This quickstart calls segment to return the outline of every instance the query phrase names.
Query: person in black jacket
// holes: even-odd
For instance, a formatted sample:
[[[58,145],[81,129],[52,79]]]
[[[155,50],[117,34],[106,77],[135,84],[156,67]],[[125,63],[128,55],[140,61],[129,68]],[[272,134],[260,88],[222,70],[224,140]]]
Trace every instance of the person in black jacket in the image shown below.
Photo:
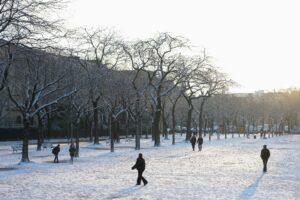
[[[202,136],[199,136],[198,140],[197,140],[199,152],[200,151],[202,150],[203,140]]]
[[[73,142],[72,141],[69,149],[69,151],[71,159],[71,163],[73,164],[73,159],[75,155],[76,151],[76,148]]]
[[[270,152],[268,148],[267,150],[267,145],[263,145],[263,149],[261,150],[261,154],[260,156],[263,161],[263,166],[264,164],[263,171],[263,172],[267,172],[267,163],[270,156]]]
[[[57,145],[57,146],[52,149],[52,153],[54,154],[55,158],[54,159],[54,163],[58,163],[59,162],[58,159],[58,155],[60,151],[60,144]]]
[[[137,183],[136,185],[140,185],[141,183],[141,179],[143,182],[145,186],[148,182],[142,175],[145,169],[145,159],[144,161],[142,153],[139,153],[139,157],[137,159],[135,164],[132,168],[132,170],[136,169],[138,170],[138,174]]]
[[[193,135],[190,140],[190,143],[191,141],[193,152],[195,150],[196,138],[196,137],[197,136]]]

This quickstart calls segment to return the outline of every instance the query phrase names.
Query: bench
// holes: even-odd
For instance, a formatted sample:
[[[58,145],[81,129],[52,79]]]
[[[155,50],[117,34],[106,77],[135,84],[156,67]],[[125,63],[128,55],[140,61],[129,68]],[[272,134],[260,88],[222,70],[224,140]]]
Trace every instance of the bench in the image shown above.
[[[22,150],[22,144],[14,144],[16,145],[11,145],[11,147],[13,151],[13,153],[19,151],[17,150]]]

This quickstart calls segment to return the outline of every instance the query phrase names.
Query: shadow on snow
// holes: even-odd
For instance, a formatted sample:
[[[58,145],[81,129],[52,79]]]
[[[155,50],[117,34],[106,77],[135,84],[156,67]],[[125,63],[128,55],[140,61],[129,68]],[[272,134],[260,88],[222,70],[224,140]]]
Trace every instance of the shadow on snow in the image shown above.
[[[122,198],[126,197],[135,192],[141,189],[144,186],[130,186],[132,187],[128,187],[120,190],[116,193],[111,195],[110,197],[106,198],[107,199],[113,199]]]
[[[239,199],[247,200],[251,199],[253,195],[254,195],[257,188],[259,184],[259,183],[263,177],[265,173],[262,173],[255,181],[254,183],[253,183],[245,189],[239,197]]]

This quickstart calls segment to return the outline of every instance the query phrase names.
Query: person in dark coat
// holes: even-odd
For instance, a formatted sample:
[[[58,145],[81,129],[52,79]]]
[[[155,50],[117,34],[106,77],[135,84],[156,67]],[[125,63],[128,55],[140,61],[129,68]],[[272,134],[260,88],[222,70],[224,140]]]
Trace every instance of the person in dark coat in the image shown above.
[[[267,163],[270,156],[270,152],[268,148],[267,150],[267,145],[263,145],[263,149],[261,150],[261,154],[260,156],[263,161],[263,167],[264,165],[263,169],[263,172],[267,172]]]
[[[54,154],[55,158],[54,159],[54,163],[58,163],[59,162],[58,159],[58,155],[60,151],[60,144],[57,145],[57,146],[52,149],[52,153]]]
[[[197,140],[199,152],[200,151],[202,150],[203,140],[202,136],[199,136],[198,140]]]
[[[137,184],[135,185],[139,185],[141,184],[141,180],[143,181],[144,185],[147,185],[148,182],[142,175],[145,169],[145,159],[144,161],[142,153],[139,153],[139,157],[137,159],[135,164],[132,168],[132,170],[137,169],[138,173]]]
[[[75,155],[76,151],[76,148],[73,142],[72,142],[70,146],[69,151],[71,159],[71,163],[73,164],[73,159]]]
[[[195,150],[196,138],[196,137],[197,136],[193,135],[190,140],[190,141],[192,145],[193,151]]]

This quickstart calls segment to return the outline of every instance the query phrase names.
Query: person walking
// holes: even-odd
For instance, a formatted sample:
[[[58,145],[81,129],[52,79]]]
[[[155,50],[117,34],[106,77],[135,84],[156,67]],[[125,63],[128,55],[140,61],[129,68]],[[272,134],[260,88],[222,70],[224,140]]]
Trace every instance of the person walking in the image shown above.
[[[57,146],[52,149],[52,153],[54,154],[55,158],[54,159],[54,163],[58,163],[59,162],[58,159],[58,155],[60,151],[60,144],[57,145]]]
[[[135,185],[139,185],[141,184],[141,180],[142,180],[145,186],[146,184],[147,186],[148,182],[142,175],[145,169],[145,161],[143,157],[142,153],[139,153],[139,155],[134,166],[133,165],[132,170],[137,169],[138,173],[137,184]]]
[[[193,152],[195,150],[196,138],[196,137],[197,136],[193,135],[190,140],[190,143],[191,141]]]
[[[203,141],[203,137],[200,135],[197,141],[198,145],[198,148],[200,152],[202,149]]]
[[[72,141],[69,149],[69,151],[71,159],[70,160],[73,165],[73,159],[75,155],[76,149],[76,148],[73,142]]]
[[[267,145],[263,145],[263,149],[261,150],[261,154],[260,156],[263,162],[263,172],[267,172],[267,163],[270,156],[270,152],[268,148],[267,150]]]

